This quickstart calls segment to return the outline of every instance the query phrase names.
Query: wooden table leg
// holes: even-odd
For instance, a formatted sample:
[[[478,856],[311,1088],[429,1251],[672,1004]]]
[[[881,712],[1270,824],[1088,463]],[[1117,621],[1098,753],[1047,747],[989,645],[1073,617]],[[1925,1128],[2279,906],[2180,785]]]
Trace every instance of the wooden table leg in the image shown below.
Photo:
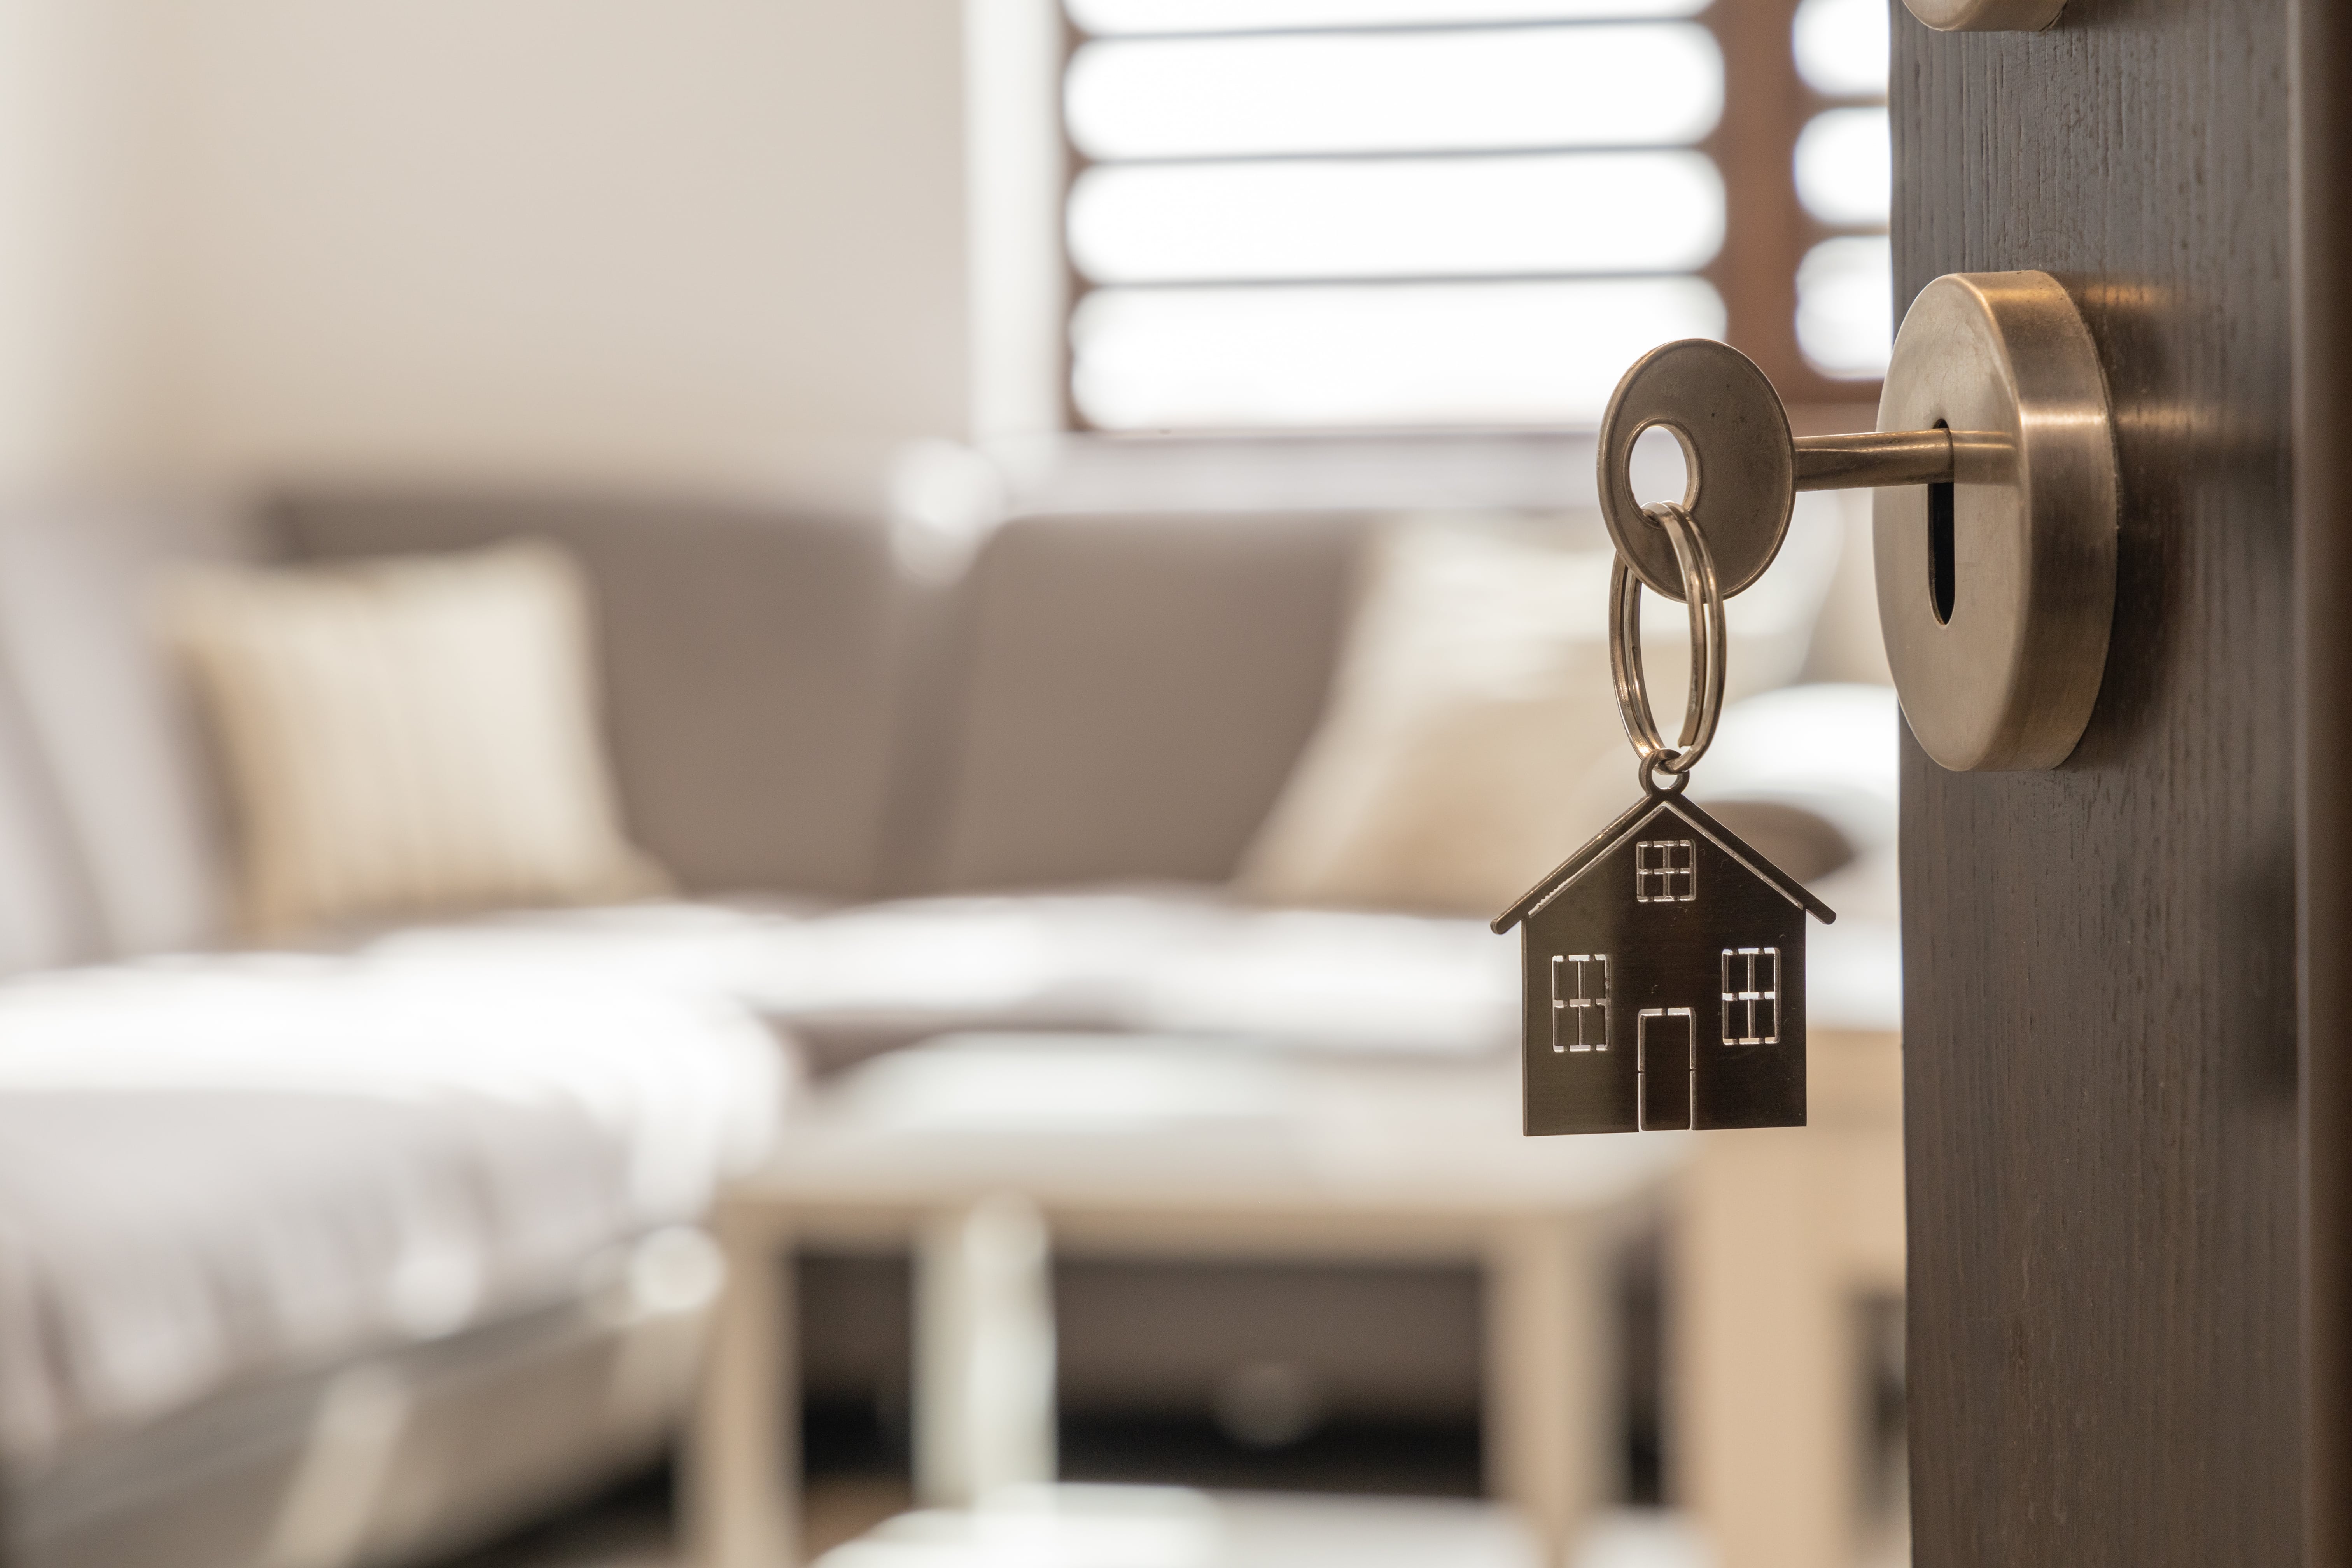
[[[1618,1489],[1619,1452],[1611,1418],[1616,1384],[1605,1250],[1593,1226],[1574,1216],[1516,1219],[1496,1229],[1490,1241],[1487,1265],[1485,1426],[1488,1490],[1518,1509],[1554,1564],[1567,1561],[1593,1507]]]
[[[1832,1129],[1751,1130],[1708,1139],[1685,1173],[1674,1236],[1668,1357],[1673,1405],[1668,1469],[1675,1500],[1693,1513],[1723,1568],[1844,1568],[1854,1561],[1859,1409],[1852,1300],[1828,1226],[1818,1165]]]
[[[1050,1484],[1055,1478],[1055,1377],[1050,1253],[1045,1225],[1034,1205],[1013,1194],[999,1194],[936,1217],[919,1237],[917,1339],[914,1395],[916,1479],[920,1500],[936,1507],[970,1507],[1005,1486]]]
[[[700,1568],[794,1568],[799,1562],[800,1507],[797,1365],[790,1232],[781,1224],[739,1209],[721,1213],[713,1226],[726,1258],[727,1278],[701,1375],[688,1438],[683,1495],[688,1559]]]

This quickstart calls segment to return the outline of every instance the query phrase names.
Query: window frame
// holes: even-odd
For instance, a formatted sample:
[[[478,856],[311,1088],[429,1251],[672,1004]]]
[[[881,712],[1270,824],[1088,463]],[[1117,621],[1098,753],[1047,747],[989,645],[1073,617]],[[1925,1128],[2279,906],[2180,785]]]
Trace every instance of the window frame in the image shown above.
[[[1877,226],[1825,225],[1804,207],[1796,185],[1795,155],[1799,136],[1814,116],[1829,109],[1883,105],[1884,95],[1826,95],[1804,80],[1797,67],[1792,32],[1801,0],[1717,0],[1693,19],[1710,28],[1725,61],[1725,109],[1716,131],[1699,146],[1715,158],[1727,187],[1726,239],[1723,249],[1703,272],[1725,299],[1727,341],[1758,363],[1790,405],[1877,403],[1882,381],[1826,376],[1804,358],[1796,333],[1798,267],[1813,246],[1827,238],[1884,233]]]
[[[1713,35],[1723,58],[1723,112],[1713,132],[1692,146],[1714,161],[1725,186],[1725,239],[1716,257],[1693,272],[1715,287],[1726,306],[1726,341],[1755,361],[1778,389],[1801,435],[1815,426],[1811,409],[1877,403],[1881,381],[1831,377],[1807,362],[1797,339],[1797,270],[1808,251],[1823,238],[1881,234],[1876,226],[1824,225],[1804,208],[1797,191],[1794,160],[1799,135],[1813,116],[1828,109],[1880,105],[1883,96],[1823,95],[1805,81],[1797,68],[1792,29],[1801,0],[1717,0],[1687,19]],[[1071,328],[1086,298],[1098,287],[1077,268],[1068,242],[1068,203],[1080,179],[1097,163],[1071,138],[1063,95],[1071,59],[1091,37],[1059,0],[1053,0],[1062,27],[1055,111],[1063,157],[1056,241],[1063,271],[1058,392],[1066,432],[1120,438],[1136,433],[1099,426],[1087,419],[1076,398]],[[1432,426],[1360,425],[1184,428],[1171,435],[1194,439],[1372,437],[1407,432],[1492,434],[1491,424]]]

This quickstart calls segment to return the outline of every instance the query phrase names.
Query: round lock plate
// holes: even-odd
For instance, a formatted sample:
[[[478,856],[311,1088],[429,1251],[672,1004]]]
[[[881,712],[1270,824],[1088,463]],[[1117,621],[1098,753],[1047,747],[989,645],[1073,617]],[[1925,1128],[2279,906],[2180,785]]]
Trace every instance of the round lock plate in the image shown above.
[[[1599,489],[1604,518],[1617,549],[1647,588],[1676,603],[1684,599],[1680,574],[1664,529],[1643,516],[1631,489],[1629,465],[1633,440],[1646,429],[1662,426],[1675,435],[1683,448],[1690,477],[1683,503],[1698,525],[1715,563],[1721,593],[1727,599],[1750,585],[1770,565],[1785,536],[1793,504],[1794,455],[1790,427],[1780,398],[1764,374],[1740,352],[1714,340],[1690,339],[1665,343],[1645,354],[1622,378],[1604,414],[1599,438]]]
[[[2118,481],[2105,383],[2094,341],[2064,288],[2044,272],[1951,274],[1933,280],[1916,299],[1897,334],[1878,413],[1881,431],[1948,426],[1954,434],[1954,483],[1881,489],[1875,492],[1874,566],[1884,639],[1906,720],[1935,762],[1952,771],[2050,769],[2070,755],[2089,721],[2103,679],[2115,602]]]

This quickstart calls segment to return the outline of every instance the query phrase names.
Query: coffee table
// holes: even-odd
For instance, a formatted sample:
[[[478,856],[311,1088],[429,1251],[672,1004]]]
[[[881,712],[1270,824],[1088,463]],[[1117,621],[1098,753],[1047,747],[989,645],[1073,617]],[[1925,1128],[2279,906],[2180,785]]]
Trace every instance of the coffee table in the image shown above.
[[[1685,1133],[1528,1141],[1519,1135],[1517,1062],[1509,1058],[1379,1059],[1286,1052],[1220,1040],[1126,1036],[950,1036],[863,1065],[814,1094],[772,1164],[726,1192],[712,1220],[730,1268],[689,1441],[686,1496],[691,1549],[705,1568],[783,1568],[799,1561],[788,1260],[801,1244],[908,1244],[917,1258],[916,1468],[924,1501],[953,1508],[1053,1479],[1049,1256],[1468,1261],[1487,1271],[1485,1445],[1491,1495],[1514,1505],[1549,1558],[1559,1561],[1591,1509],[1616,1489],[1608,1262],[1619,1236],[1650,1206],[1691,1151]]]

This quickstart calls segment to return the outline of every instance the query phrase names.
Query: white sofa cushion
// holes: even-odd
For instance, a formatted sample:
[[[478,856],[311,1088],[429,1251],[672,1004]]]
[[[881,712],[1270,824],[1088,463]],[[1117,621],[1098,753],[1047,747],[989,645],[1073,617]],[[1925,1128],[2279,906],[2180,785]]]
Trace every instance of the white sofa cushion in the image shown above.
[[[835,909],[652,904],[602,910],[537,911],[399,931],[374,941],[368,952],[444,963],[543,964],[551,972],[626,975],[724,995],[751,1007],[805,1047],[815,1065],[829,1067],[954,1031],[1043,1029],[1245,1038],[1274,1049],[1391,1057],[1481,1058],[1509,1048],[1518,1033],[1517,947],[1475,921],[1392,914],[1254,909],[1197,887],[1139,885],[1030,893],[919,898]]]
[[[724,1177],[765,1152],[791,1080],[791,1061],[757,1021],[721,999],[643,975],[552,970],[512,952],[499,960],[250,954],[185,957],[24,977],[0,986],[0,1460],[34,1467],[97,1433],[151,1418],[236,1381],[318,1365],[362,1350],[435,1337],[580,1292],[608,1249],[653,1228],[698,1217]]]

